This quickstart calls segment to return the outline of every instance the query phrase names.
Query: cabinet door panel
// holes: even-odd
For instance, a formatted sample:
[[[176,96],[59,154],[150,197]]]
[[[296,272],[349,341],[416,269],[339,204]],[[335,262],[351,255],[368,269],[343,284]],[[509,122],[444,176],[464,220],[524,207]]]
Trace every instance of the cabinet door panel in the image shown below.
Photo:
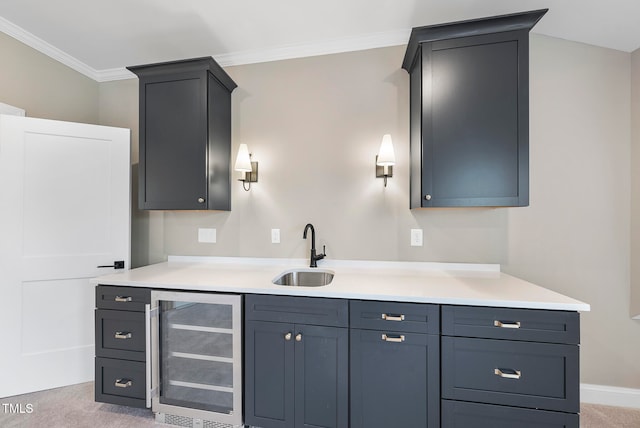
[[[352,329],[350,332],[351,428],[386,428],[394,426],[421,427],[439,427],[440,420],[439,371],[439,336],[433,335]],[[392,339],[404,340],[400,342],[391,342],[383,340],[383,334]]]
[[[348,328],[321,327],[305,325],[296,325],[295,364],[295,384],[296,428],[348,428]]]
[[[145,128],[141,132],[141,164],[145,166],[140,175],[141,208],[190,209],[202,209],[203,205],[198,202],[198,198],[207,198],[207,172],[206,168],[207,154],[207,118],[206,81],[201,73],[178,74],[173,78],[165,76],[160,79],[141,82],[144,88],[144,95],[141,101],[141,112],[144,116],[142,122]]]
[[[245,330],[245,423],[251,425],[267,428],[294,428],[294,422],[294,324],[246,321]],[[292,335],[289,340],[284,339],[288,333]]]

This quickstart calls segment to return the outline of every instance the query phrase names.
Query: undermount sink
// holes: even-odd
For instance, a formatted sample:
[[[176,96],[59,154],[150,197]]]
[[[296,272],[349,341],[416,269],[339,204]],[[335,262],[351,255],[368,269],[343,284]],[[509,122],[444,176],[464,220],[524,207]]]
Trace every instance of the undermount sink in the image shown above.
[[[334,276],[333,272],[327,270],[307,269],[300,269],[296,270],[290,270],[282,273],[272,281],[275,285],[290,286],[296,286],[309,287],[324,286],[330,284]]]

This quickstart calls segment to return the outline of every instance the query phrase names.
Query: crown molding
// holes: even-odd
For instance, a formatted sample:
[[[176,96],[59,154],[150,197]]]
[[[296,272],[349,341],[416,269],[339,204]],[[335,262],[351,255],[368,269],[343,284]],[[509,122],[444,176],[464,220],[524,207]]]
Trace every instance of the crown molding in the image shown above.
[[[57,48],[36,36],[2,17],[0,17],[0,31],[10,36],[32,48],[71,68],[72,69],[92,79],[97,81],[98,72],[92,68],[63,51]]]
[[[340,53],[407,44],[410,33],[410,29],[376,33],[348,38],[279,47],[270,49],[233,52],[228,54],[214,55],[214,59],[223,67],[275,61]],[[117,68],[101,70],[96,70],[63,51],[0,16],[0,31],[84,75],[100,83],[104,82],[136,78],[136,76],[125,68]]]

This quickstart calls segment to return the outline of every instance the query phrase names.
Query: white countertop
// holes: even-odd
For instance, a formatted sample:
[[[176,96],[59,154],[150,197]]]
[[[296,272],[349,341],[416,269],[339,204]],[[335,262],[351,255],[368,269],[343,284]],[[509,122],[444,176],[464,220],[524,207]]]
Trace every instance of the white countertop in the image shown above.
[[[284,271],[296,268],[308,268],[308,260],[211,257],[188,257],[170,256],[169,261],[92,279],[92,283],[97,284],[189,290],[302,296],[464,305],[580,311],[590,311],[590,305],[501,272],[498,265],[443,263],[358,261],[322,260],[318,262],[318,270],[328,270],[335,274],[333,280],[329,285],[318,287],[296,287],[275,285],[271,281]]]

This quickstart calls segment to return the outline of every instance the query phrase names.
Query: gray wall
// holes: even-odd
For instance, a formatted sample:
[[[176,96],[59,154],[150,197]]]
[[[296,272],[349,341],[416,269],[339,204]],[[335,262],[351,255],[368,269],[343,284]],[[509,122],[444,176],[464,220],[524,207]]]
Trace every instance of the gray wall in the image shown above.
[[[531,204],[529,208],[408,210],[408,76],[399,68],[405,47],[398,47],[227,68],[240,87],[234,92],[233,153],[241,142],[247,143],[260,165],[260,182],[244,193],[239,182],[233,181],[233,212],[138,212],[134,208],[132,258],[137,265],[164,260],[167,254],[281,257],[307,257],[308,243],[301,236],[305,222],[315,223],[320,245],[326,244],[331,259],[416,260],[501,263],[506,272],[591,303],[593,311],[582,315],[582,382],[640,389],[640,325],[628,317],[631,272],[632,220],[638,213],[637,203],[632,206],[631,192],[638,193],[638,96],[630,94],[639,84],[640,56],[532,34],[531,45]],[[58,95],[58,119],[65,111],[77,111],[71,119],[81,121],[83,109],[94,111],[99,123],[133,128],[133,158],[137,160],[137,81],[130,80],[85,86],[85,78],[76,76],[72,94],[85,93],[79,101]],[[387,189],[374,175],[374,158],[383,133],[392,133],[398,162]],[[22,107],[30,113],[39,105],[56,112],[47,100],[12,91],[3,73],[0,83],[0,101]],[[1,53],[12,52],[19,73],[23,57],[39,56],[0,35]],[[23,80],[35,87],[43,73],[54,77],[59,66],[49,61]],[[217,227],[218,244],[197,244],[197,227]],[[409,228],[424,228],[425,247],[409,247]],[[281,228],[282,244],[270,244],[270,228]]]
[[[632,87],[631,96],[631,116],[632,120],[631,135],[631,249],[631,261],[637,261],[631,264],[631,285],[632,289],[631,298],[631,315],[635,317],[640,317],[640,263],[637,262],[640,260],[640,48],[631,54],[632,67],[631,82]]]
[[[28,116],[50,119],[90,123],[98,123],[98,83],[58,62],[19,42],[0,31],[0,102],[24,109]]]

